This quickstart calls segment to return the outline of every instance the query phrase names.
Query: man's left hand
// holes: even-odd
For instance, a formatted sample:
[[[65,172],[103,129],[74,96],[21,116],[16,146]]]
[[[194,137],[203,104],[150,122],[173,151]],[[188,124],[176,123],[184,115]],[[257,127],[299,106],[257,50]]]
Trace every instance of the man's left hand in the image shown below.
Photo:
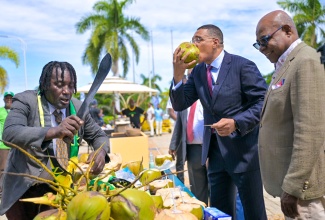
[[[298,198],[289,194],[285,192],[283,192],[281,198],[281,209],[285,216],[292,218],[299,216],[298,207]]]
[[[221,120],[211,126],[211,128],[213,128],[217,131],[218,135],[223,136],[228,136],[233,132],[236,130],[235,123],[234,119],[228,118],[222,118]]]
[[[171,155],[173,160],[175,160],[176,156],[176,150],[173,150],[169,149],[168,153]]]
[[[104,149],[100,149],[100,152],[98,152],[94,160],[93,161],[94,163],[92,167],[90,172],[97,175],[101,173],[105,165],[105,157],[106,153]],[[97,151],[91,152],[86,163],[90,163],[92,159],[95,155],[95,152]]]

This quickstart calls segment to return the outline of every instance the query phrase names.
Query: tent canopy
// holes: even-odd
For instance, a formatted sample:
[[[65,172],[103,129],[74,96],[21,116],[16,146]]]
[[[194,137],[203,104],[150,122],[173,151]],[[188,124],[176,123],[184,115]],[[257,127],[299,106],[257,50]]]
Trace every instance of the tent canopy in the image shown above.
[[[119,77],[107,77],[99,88],[97,92],[98,93],[150,93],[150,92],[154,94],[158,93],[158,90],[153,89],[144,85],[137,84],[126,80]],[[77,88],[77,91],[80,92],[88,93],[92,84],[93,83],[88,83],[90,84]]]

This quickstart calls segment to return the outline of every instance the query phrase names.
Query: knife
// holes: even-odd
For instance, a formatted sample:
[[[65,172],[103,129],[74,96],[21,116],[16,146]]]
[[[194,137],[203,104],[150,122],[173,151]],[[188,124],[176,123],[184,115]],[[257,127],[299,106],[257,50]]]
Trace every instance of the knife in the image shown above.
[[[89,106],[98,90],[102,83],[105,79],[107,75],[111,68],[112,63],[112,59],[110,54],[108,52],[103,58],[100,63],[97,73],[89,91],[86,97],[77,113],[77,115],[80,119],[85,120],[85,118],[89,111]],[[64,136],[63,141],[69,144],[73,141],[69,138]]]

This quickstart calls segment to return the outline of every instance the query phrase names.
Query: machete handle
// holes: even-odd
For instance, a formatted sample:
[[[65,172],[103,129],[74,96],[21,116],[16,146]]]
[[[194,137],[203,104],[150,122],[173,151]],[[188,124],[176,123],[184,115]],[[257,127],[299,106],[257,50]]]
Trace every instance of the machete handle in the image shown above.
[[[72,141],[73,140],[68,137],[66,135],[63,139],[63,140],[65,143],[70,145]]]

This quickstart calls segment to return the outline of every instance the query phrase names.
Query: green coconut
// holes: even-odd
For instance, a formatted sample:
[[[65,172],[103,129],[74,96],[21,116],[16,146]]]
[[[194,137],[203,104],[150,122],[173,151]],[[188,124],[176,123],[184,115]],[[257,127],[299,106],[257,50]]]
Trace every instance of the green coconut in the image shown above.
[[[73,178],[73,182],[77,182],[82,176],[82,174],[86,174],[88,167],[89,169],[89,164],[85,163],[78,163],[78,165],[80,168],[81,169],[77,168],[76,169],[74,172]],[[99,175],[94,174],[90,172],[89,171],[89,176],[88,174],[89,179],[93,179],[97,177]]]
[[[89,155],[88,153],[80,153],[78,156],[78,162],[81,163],[86,163],[88,159]]]
[[[52,209],[50,210],[44,211],[40,213],[36,216],[35,216],[33,220],[65,220],[67,219],[67,215],[64,211],[56,209]]]
[[[154,201],[150,195],[144,191],[129,188],[117,195],[111,198],[111,217],[115,220],[137,219],[138,220],[153,220],[155,216],[156,210]]]
[[[156,207],[158,211],[162,209],[163,209],[163,200],[161,196],[151,195],[152,200],[153,199],[155,206]]]
[[[198,63],[199,57],[200,52],[198,48],[195,44],[188,42],[184,42],[179,45],[179,47],[184,51],[182,55],[182,59],[188,52],[189,54],[185,60],[184,61],[185,63],[189,63],[193,61],[193,60],[197,61],[192,65],[190,66],[186,69],[190,69],[194,67]]]
[[[136,176],[138,176],[139,173],[143,171],[143,165],[141,161],[132,161],[130,162],[126,163],[128,164],[123,165],[123,168],[128,167],[132,173]]]
[[[87,192],[82,192],[76,195],[69,203],[67,207],[67,220],[109,220],[111,211],[110,204],[105,197],[101,193],[94,191],[85,191]]]
[[[163,179],[161,180],[156,180],[150,183],[149,184],[149,190],[152,195],[156,194],[156,191],[163,188],[172,188],[174,185],[172,180],[168,179]]]
[[[162,175],[160,170],[156,169],[147,169],[149,170],[145,170],[140,173],[140,177],[139,181],[143,184],[141,185],[146,185],[152,181],[156,179],[161,178]]]
[[[155,158],[155,162],[156,166],[160,166],[164,164],[163,163],[166,161],[164,160],[168,160],[172,161],[173,159],[171,155],[169,154],[165,154],[163,155],[157,155]]]
[[[182,203],[180,204],[176,207],[176,208],[185,212],[189,212],[196,216],[198,220],[199,219],[203,219],[203,210],[202,206],[198,204]]]
[[[185,212],[177,209],[164,209],[156,216],[155,220],[198,220],[196,216],[189,212]]]

